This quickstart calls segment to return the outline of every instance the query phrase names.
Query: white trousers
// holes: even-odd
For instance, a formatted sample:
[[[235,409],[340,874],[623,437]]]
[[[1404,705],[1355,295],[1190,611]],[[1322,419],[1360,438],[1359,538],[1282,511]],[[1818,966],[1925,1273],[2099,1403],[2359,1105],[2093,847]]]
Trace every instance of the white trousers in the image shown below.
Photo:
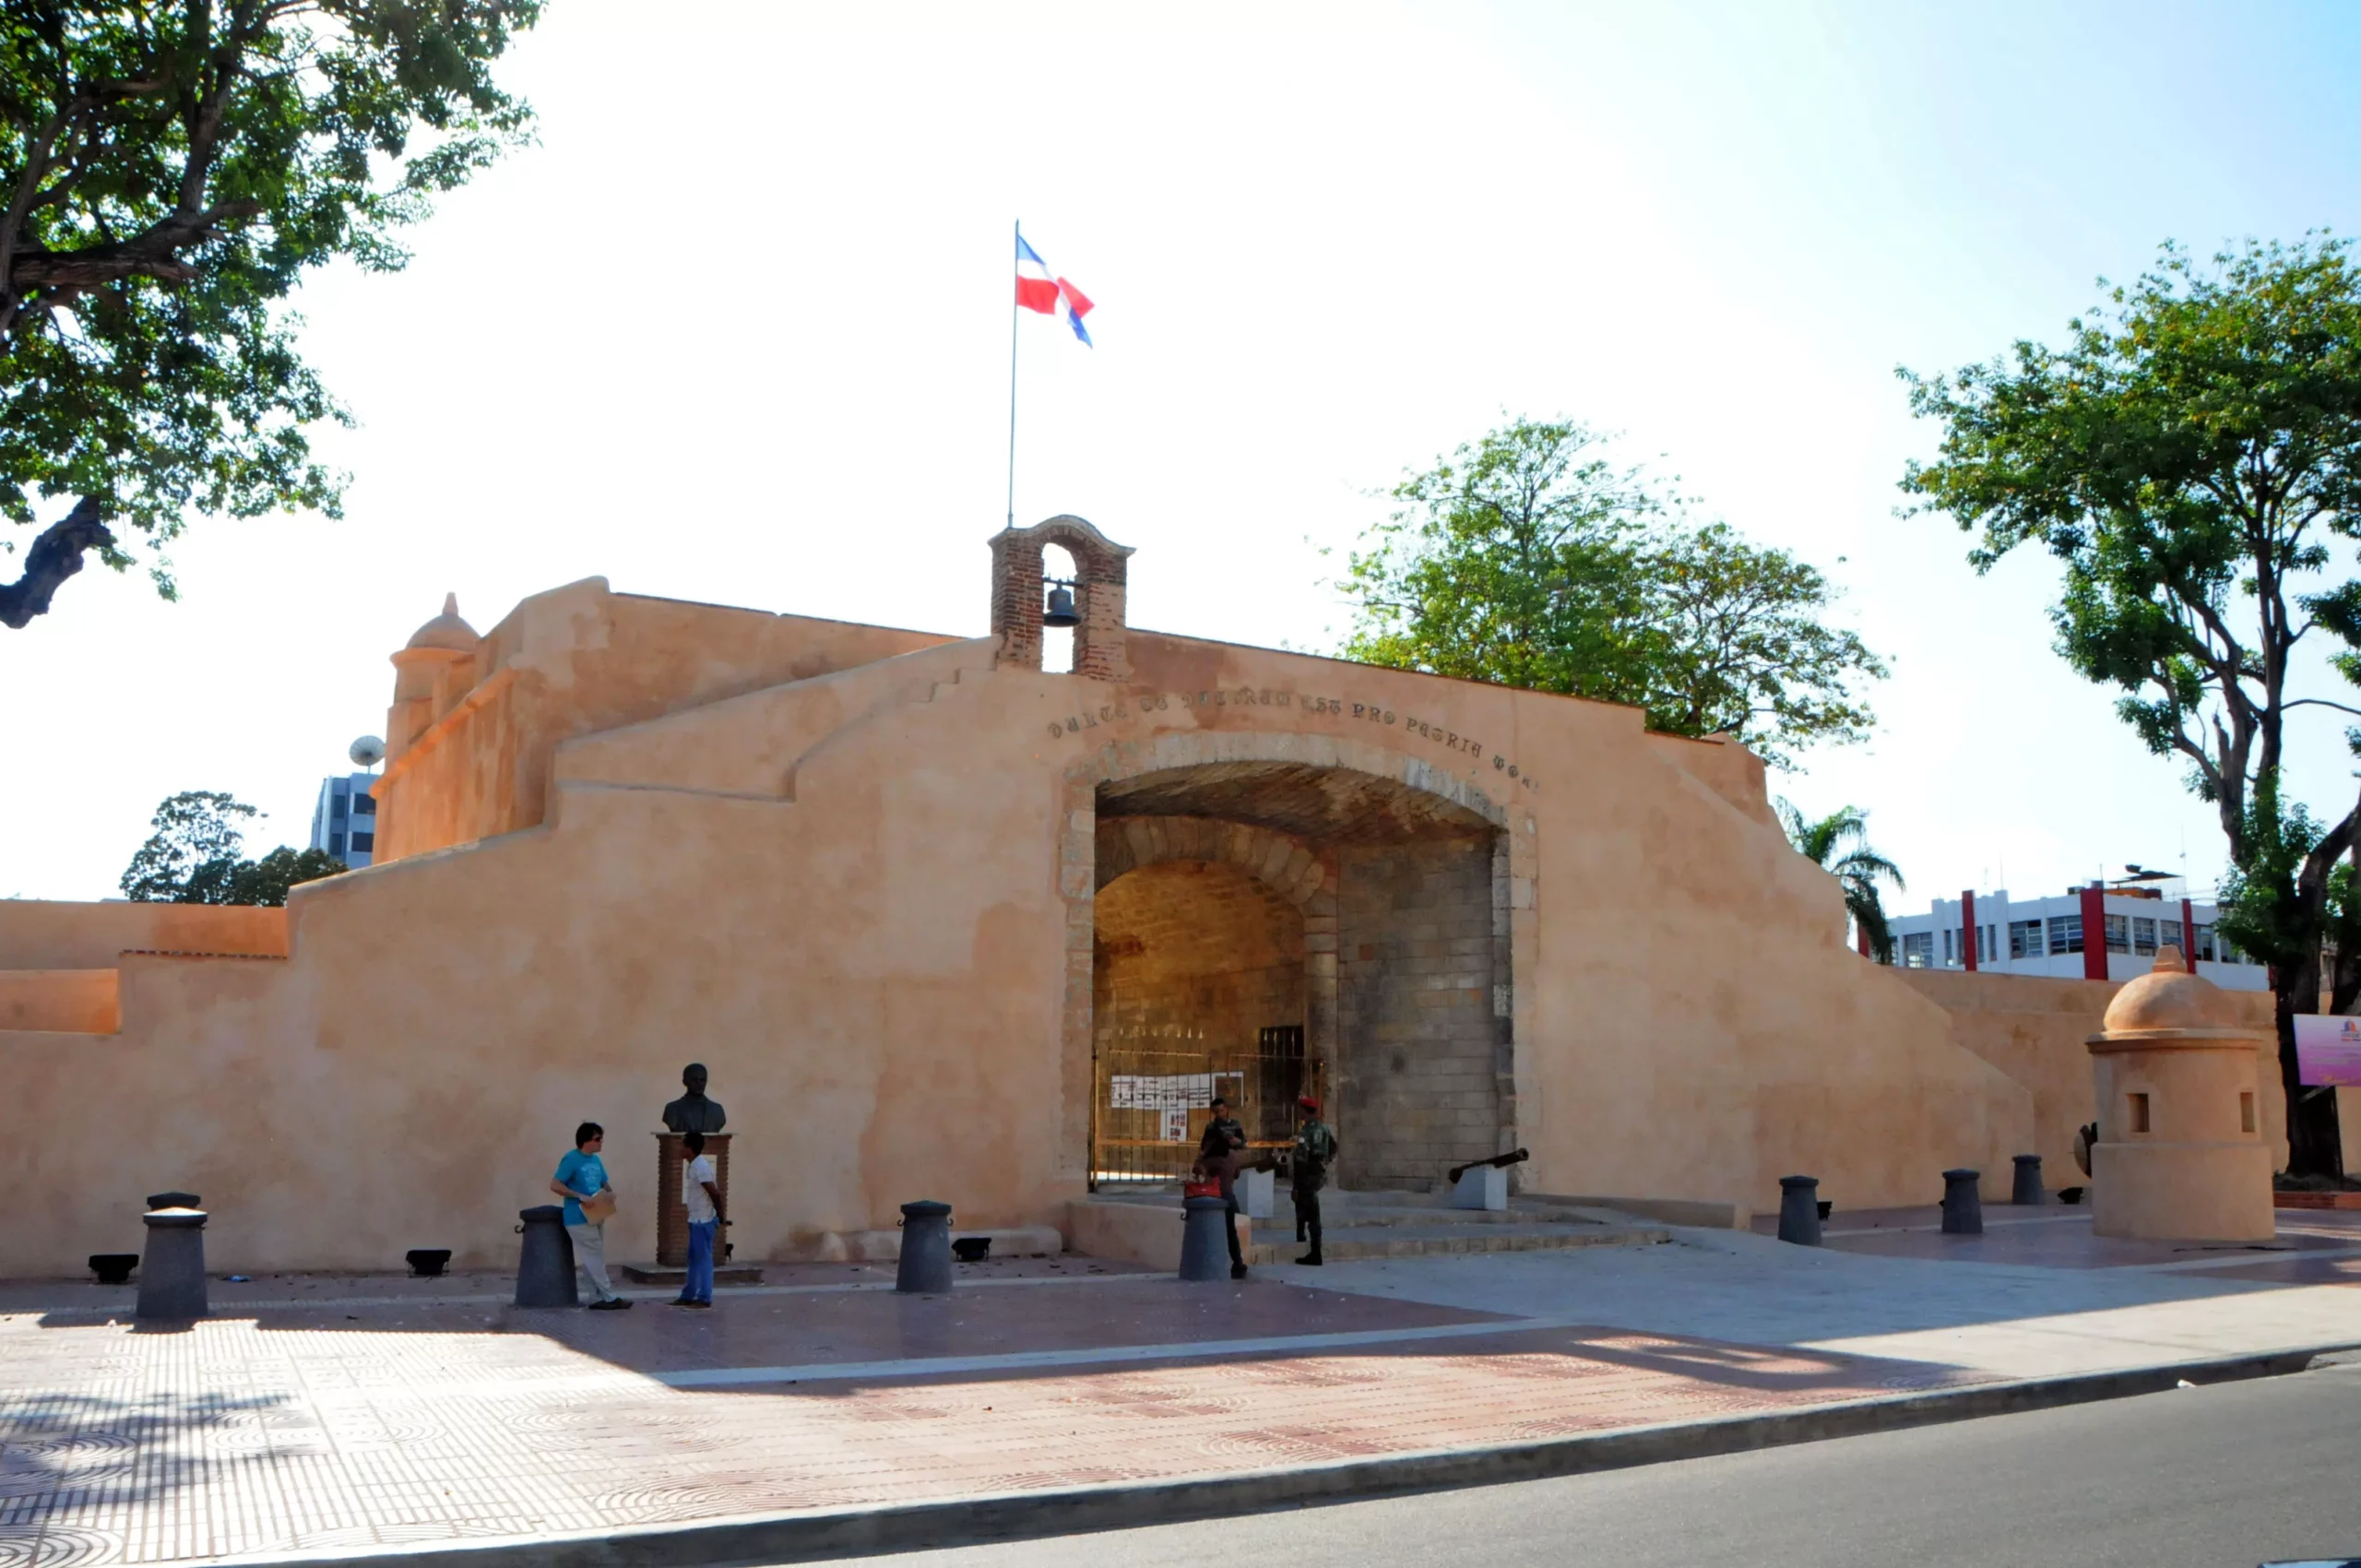
[[[603,1224],[583,1223],[564,1226],[573,1243],[575,1260],[594,1290],[596,1301],[618,1300],[604,1262]]]

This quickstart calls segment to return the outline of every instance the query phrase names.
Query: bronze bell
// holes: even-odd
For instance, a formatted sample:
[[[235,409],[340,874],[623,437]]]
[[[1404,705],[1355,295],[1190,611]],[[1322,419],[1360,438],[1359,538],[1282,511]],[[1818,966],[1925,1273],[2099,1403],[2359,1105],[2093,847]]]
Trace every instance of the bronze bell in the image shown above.
[[[1071,628],[1080,624],[1070,588],[1062,584],[1055,584],[1050,588],[1042,623],[1045,627]]]

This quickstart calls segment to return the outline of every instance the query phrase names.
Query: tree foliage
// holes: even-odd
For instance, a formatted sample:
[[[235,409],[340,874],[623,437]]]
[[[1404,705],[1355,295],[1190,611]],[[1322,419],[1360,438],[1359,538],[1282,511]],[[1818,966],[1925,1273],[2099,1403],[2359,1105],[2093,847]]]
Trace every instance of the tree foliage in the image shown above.
[[[1981,571],[2021,544],[2043,545],[2064,565],[2064,583],[2053,613],[2060,655],[2086,679],[2118,689],[2118,712],[2156,754],[2179,757],[2196,793],[2215,806],[2236,873],[2240,944],[2275,967],[2293,1170],[2321,1175],[2342,1168],[2331,1097],[2304,1102],[2298,1092],[2292,1014],[2314,1011],[2331,868],[2354,847],[2356,810],[2315,821],[2281,797],[2287,723],[2302,710],[2361,713],[2345,704],[2293,691],[2297,646],[2317,632],[2347,681],[2361,679],[2361,585],[2343,549],[2361,520],[2361,281],[2346,242],[2319,236],[2293,244],[2250,243],[2203,264],[2169,244],[2153,271],[2107,292],[2057,350],[2021,340],[2009,359],[1927,378],[1904,370],[1914,411],[1944,428],[1939,458],[1907,469],[1903,489],[1981,536],[1969,559]]]
[[[1851,691],[1855,682],[1883,676],[1883,664],[1854,636],[1821,622],[1831,593],[1820,572],[1783,552],[1754,547],[1725,524],[1689,525],[1638,469],[1613,465],[1592,433],[1578,424],[1515,420],[1392,489],[1395,509],[1350,552],[1342,583],[1355,619],[1343,652],[1364,662],[1642,706],[1655,729],[1698,737],[1727,731],[1782,766],[1810,743],[1863,740],[1874,718]]]
[[[23,627],[92,551],[119,569],[133,559],[116,525],[164,546],[196,511],[243,517],[308,508],[338,516],[342,481],[314,460],[303,427],[343,415],[300,354],[282,302],[305,270],[341,255],[376,271],[406,263],[395,233],[526,134],[530,112],[493,84],[490,65],[540,12],[534,0],[0,0],[0,517],[35,527],[42,500],[73,496],[77,505],[35,539],[18,583],[0,587],[0,624]],[[167,598],[173,590],[164,557],[150,548],[149,565]]]
[[[1808,818],[1792,803],[1781,799],[1776,805],[1789,840],[1797,852],[1837,877],[1843,888],[1848,916],[1869,943],[1872,956],[1879,964],[1891,965],[1895,962],[1895,944],[1878,885],[1889,881],[1896,892],[1906,891],[1906,882],[1897,866],[1869,845],[1865,812],[1848,805],[1816,820]]]
[[[291,886],[340,873],[347,868],[324,851],[279,847],[255,861],[242,858],[243,834],[237,824],[258,814],[256,809],[219,791],[188,791],[165,799],[150,822],[154,832],[134,857],[119,885],[125,897],[136,901],[219,905],[284,905]]]

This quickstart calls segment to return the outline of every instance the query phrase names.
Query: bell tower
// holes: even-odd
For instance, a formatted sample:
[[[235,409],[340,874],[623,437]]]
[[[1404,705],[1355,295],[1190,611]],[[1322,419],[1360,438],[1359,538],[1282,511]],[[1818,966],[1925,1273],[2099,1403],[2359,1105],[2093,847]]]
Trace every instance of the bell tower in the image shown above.
[[[999,640],[999,661],[1038,671],[1041,668],[1044,617],[1043,546],[1053,543],[1066,550],[1076,563],[1074,674],[1108,683],[1127,679],[1131,673],[1125,648],[1125,609],[1127,562],[1134,550],[1114,543],[1079,516],[1061,515],[1024,529],[1006,529],[990,540],[992,556],[991,632]]]

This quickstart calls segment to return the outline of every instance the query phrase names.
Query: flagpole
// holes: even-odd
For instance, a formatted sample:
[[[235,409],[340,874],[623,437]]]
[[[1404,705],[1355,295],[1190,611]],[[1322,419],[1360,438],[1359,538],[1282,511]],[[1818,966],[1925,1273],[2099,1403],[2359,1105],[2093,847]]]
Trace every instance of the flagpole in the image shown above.
[[[1010,287],[1012,326],[1011,347],[1011,379],[1007,493],[1007,529],[1014,530],[1014,469],[1016,432],[1017,360],[1019,321],[1015,291],[1013,283]],[[1014,246],[1021,247],[1021,219],[1014,223]],[[1012,277],[1018,250],[1012,248]]]

